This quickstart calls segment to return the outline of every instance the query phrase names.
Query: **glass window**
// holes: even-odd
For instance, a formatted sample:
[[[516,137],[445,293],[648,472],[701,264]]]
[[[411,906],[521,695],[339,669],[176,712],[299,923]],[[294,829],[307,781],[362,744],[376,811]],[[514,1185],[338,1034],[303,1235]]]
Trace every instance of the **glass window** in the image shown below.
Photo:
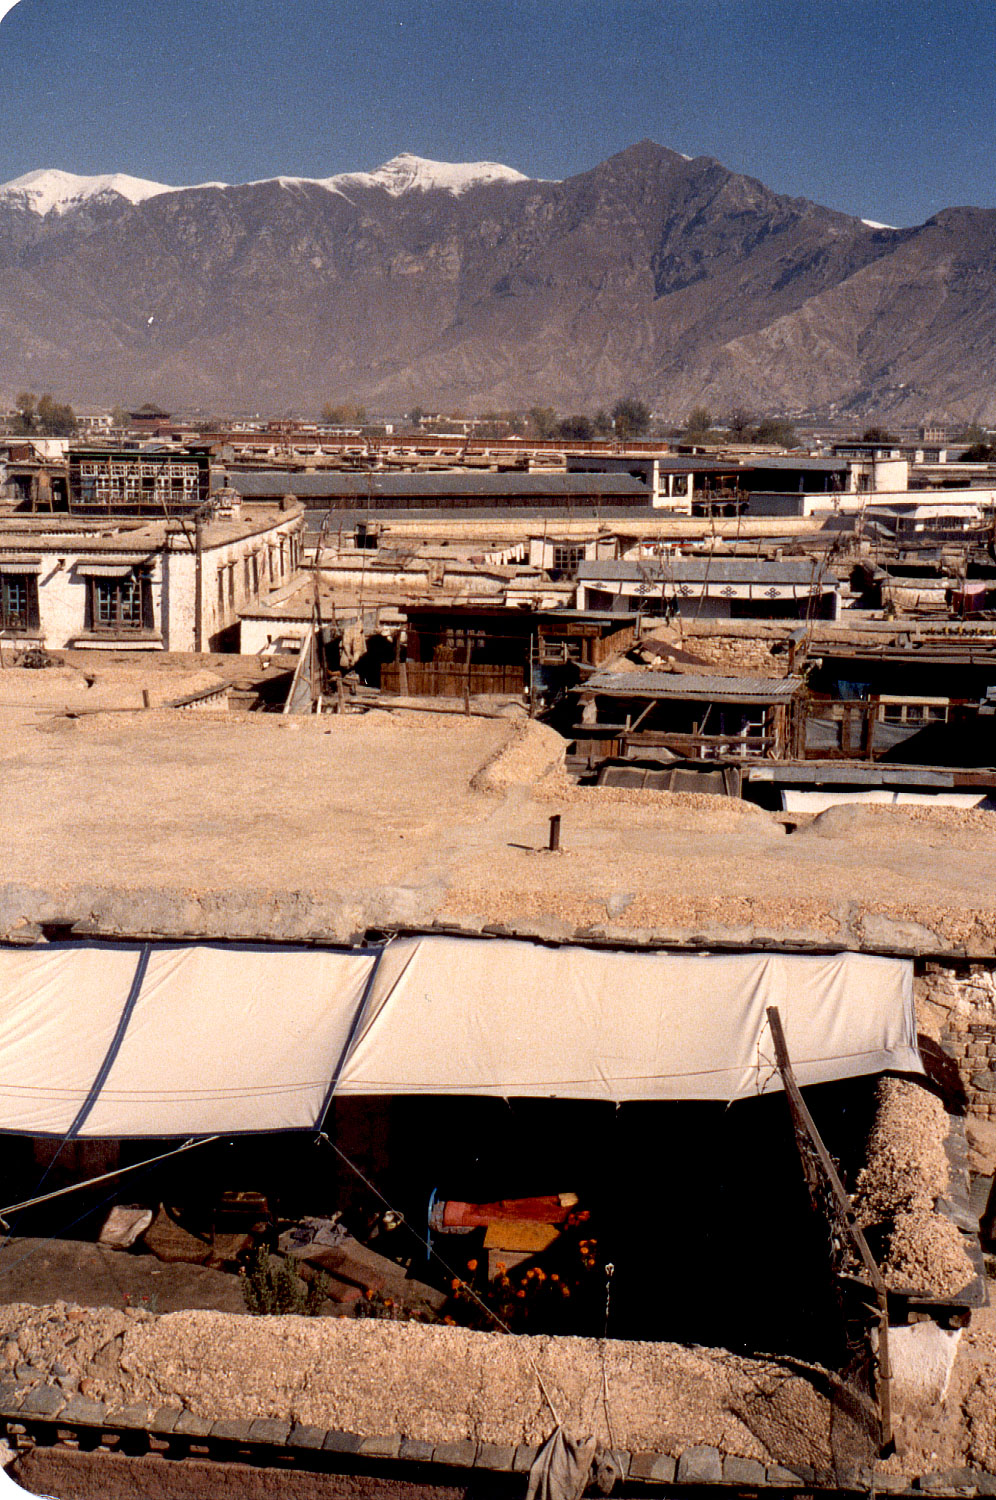
[[[36,628],[38,623],[37,580],[32,574],[3,573],[0,577],[0,628],[24,631]]]
[[[124,630],[141,629],[145,623],[144,617],[142,580],[133,574],[122,578],[97,578],[93,580],[92,609],[93,629],[98,630]]]

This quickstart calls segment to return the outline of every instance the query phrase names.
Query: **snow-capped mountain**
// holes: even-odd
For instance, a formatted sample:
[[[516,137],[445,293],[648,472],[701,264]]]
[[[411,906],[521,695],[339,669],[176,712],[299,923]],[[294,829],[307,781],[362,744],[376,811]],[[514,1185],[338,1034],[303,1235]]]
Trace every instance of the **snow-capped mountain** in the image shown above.
[[[360,172],[341,174],[321,180],[321,185],[338,192],[353,187],[382,187],[394,197],[412,191],[442,190],[457,196],[471,188],[499,182],[506,183],[530,180],[523,173],[502,164],[488,161],[471,163],[444,163],[406,153],[401,153],[370,173]]]
[[[174,189],[167,185],[144,180],[118,173],[88,177],[53,169],[42,169],[28,173],[0,186],[0,199],[44,217],[53,213],[60,216],[94,200],[122,197],[134,205]]]
[[[253,187],[272,181],[284,186],[317,186],[342,195],[359,188],[381,188],[394,197],[410,192],[444,191],[457,197],[472,187],[529,180],[522,172],[495,162],[445,163],[402,153],[370,172],[340,173],[324,179],[284,176],[254,181]],[[121,198],[135,205],[155,197],[188,189],[116,173],[88,177],[53,169],[35,170],[0,186],[0,200],[42,217],[52,214],[60,217],[86,205]],[[230,185],[222,182],[205,182],[195,187],[224,189]]]

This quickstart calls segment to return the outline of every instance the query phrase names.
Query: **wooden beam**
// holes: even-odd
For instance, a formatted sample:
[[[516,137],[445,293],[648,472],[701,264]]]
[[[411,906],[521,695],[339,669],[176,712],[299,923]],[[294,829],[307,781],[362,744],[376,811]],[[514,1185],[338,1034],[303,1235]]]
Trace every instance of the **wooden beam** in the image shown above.
[[[880,1417],[880,1445],[883,1456],[894,1450],[891,1391],[892,1374],[889,1356],[887,1287],[862,1231],[856,1221],[852,1204],[799,1089],[792,1067],[778,1007],[768,1007],[766,1012],[775,1048],[776,1062],[793,1118],[803,1169],[815,1208],[819,1205],[816,1164],[804,1149],[802,1138],[807,1138],[839,1209],[842,1225],[867,1272],[876,1295],[878,1322],[877,1374],[876,1388]]]

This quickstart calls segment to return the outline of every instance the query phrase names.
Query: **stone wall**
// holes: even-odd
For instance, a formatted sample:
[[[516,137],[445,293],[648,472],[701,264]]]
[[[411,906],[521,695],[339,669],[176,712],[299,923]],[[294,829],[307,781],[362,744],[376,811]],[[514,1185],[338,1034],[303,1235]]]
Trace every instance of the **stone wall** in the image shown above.
[[[960,1105],[971,1118],[996,1120],[996,967],[967,963],[955,964],[927,963],[914,982],[922,1052],[930,1075],[943,1088],[951,1104]]]

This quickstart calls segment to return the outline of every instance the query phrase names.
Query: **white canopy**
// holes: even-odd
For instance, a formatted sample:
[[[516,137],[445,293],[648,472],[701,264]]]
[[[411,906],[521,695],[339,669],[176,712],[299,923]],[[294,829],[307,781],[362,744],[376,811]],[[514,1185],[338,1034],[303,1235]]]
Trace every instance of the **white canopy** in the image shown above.
[[[629,1100],[729,1100],[780,1087],[765,1010],[778,1005],[798,1080],[803,1085],[882,1071],[919,1072],[910,963],[853,953],[826,957],[780,954],[709,955],[618,952],[499,939],[398,938],[381,950],[344,951],[237,943],[141,944],[83,943],[0,949],[0,1130],[20,1133],[114,1137],[224,1134],[318,1127],[332,1093],[372,1095],[426,1093]]]
[[[0,1129],[33,1134],[68,1134],[82,1112],[75,1134],[105,1137],[191,1135],[315,1127],[319,1123],[375,960],[375,953],[225,944],[161,945],[59,944],[37,948],[0,950]]]
[[[887,1070],[923,1072],[917,1046],[910,963],[854,953],[826,956],[775,954],[710,955],[620,952],[507,940],[430,937],[395,940],[380,963],[337,1088],[340,1094],[432,1093],[632,1100],[730,1100],[781,1087],[766,1015],[769,1005],[779,1008],[795,1073],[801,1086]]]

